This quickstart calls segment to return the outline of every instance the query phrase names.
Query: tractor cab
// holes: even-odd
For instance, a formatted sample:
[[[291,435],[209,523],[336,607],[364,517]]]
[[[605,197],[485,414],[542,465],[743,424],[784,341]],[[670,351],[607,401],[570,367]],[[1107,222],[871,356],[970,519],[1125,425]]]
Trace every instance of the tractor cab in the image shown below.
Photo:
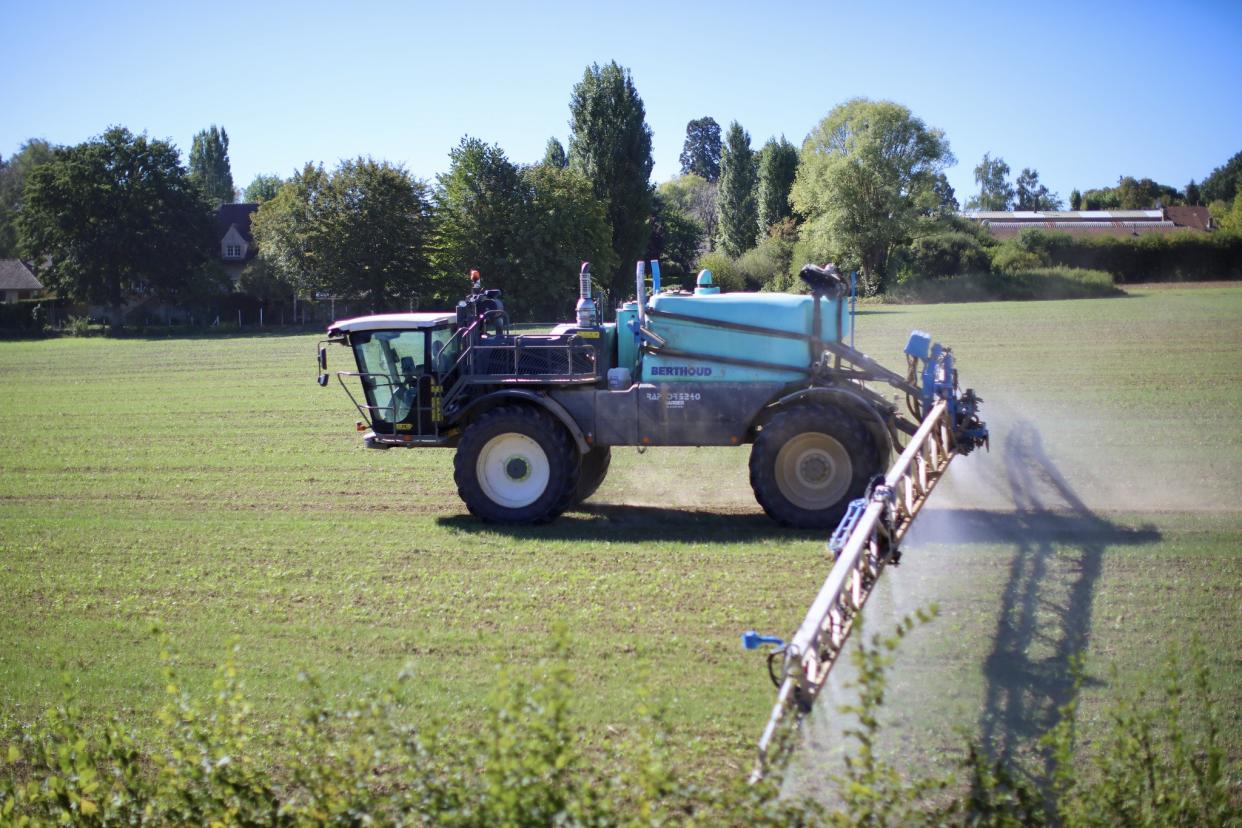
[[[441,391],[446,377],[453,373],[461,348],[461,339],[457,335],[457,314],[449,312],[423,312],[373,315],[335,322],[328,330],[328,341],[347,344],[353,352],[358,370],[337,373],[347,391],[346,377],[359,380],[364,396],[362,403],[350,393],[351,398],[367,420],[375,437],[397,438],[402,444],[435,435]],[[326,370],[326,352],[321,344],[320,353],[321,372]],[[321,373],[320,382],[326,385],[327,373]]]

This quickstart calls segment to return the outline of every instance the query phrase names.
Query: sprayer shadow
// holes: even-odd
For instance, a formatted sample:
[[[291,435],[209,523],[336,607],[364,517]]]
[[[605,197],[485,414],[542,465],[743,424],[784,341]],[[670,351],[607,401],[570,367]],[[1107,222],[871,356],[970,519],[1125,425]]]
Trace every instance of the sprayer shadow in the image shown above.
[[[675,543],[701,543],[715,541],[734,543],[771,542],[775,536],[789,541],[824,540],[827,534],[822,531],[800,531],[781,528],[757,508],[745,511],[725,511],[628,505],[592,504],[588,503],[548,524],[533,526],[511,526],[483,523],[467,516],[456,515],[437,519],[440,524],[469,533],[497,533],[519,539],[543,540],[602,541],[639,544],[654,542]]]
[[[994,759],[1017,767],[1016,758],[1057,722],[1060,708],[1074,698],[1078,688],[1075,679],[1074,662],[1088,647],[1092,627],[1094,595],[1107,547],[1159,542],[1161,535],[1154,527],[1130,528],[1113,523],[1092,512],[1048,457],[1038,430],[1028,422],[1020,422],[1008,433],[1003,452],[1005,475],[1014,505],[1012,513],[964,513],[969,528],[1000,543],[1014,543],[1014,552],[1003,592],[992,650],[984,663],[985,697],[978,724],[982,745]],[[1053,758],[1045,752],[1036,758],[1049,771]]]

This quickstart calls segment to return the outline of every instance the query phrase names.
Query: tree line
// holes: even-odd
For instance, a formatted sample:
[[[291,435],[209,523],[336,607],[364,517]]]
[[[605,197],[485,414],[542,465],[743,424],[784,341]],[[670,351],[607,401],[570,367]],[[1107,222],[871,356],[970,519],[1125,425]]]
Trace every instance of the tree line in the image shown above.
[[[428,183],[397,164],[367,157],[345,160],[332,169],[309,163],[289,177],[259,175],[244,189],[245,200],[260,203],[251,225],[259,256],[244,270],[239,288],[266,301],[321,294],[361,299],[375,309],[438,306],[455,299],[465,272],[478,268],[489,284],[504,289],[516,318],[556,318],[570,311],[579,261],[590,260],[600,286],[616,300],[632,294],[633,261],[661,257],[673,279],[711,266],[728,288],[792,289],[799,263],[831,260],[859,273],[865,292],[880,292],[934,250],[961,244],[960,204],[943,171],[956,162],[946,136],[898,103],[857,98],[834,107],[797,148],[782,136],[753,149],[750,134],[734,120],[725,131],[708,115],[687,123],[679,176],[653,187],[652,133],[630,71],[612,63],[588,66],[571,91],[568,147],[550,137],[543,159],[533,164],[514,163],[500,147],[467,135],[450,152],[450,169]],[[0,165],[0,257],[19,255],[34,263],[43,282],[63,297],[118,307],[135,296],[190,302],[230,289],[219,265],[212,211],[238,197],[229,167],[227,131],[214,125],[194,136],[186,167],[172,144],[113,126],[97,138],[66,148],[33,139]],[[1224,229],[1242,229],[1238,189],[1241,152],[1201,182],[1181,189],[1124,176],[1116,186],[1071,193],[1073,209],[1141,209],[1159,204],[1209,204]],[[968,210],[1056,210],[1064,203],[1026,166],[1011,184],[1009,164],[988,152],[974,171],[978,190],[964,204]]]

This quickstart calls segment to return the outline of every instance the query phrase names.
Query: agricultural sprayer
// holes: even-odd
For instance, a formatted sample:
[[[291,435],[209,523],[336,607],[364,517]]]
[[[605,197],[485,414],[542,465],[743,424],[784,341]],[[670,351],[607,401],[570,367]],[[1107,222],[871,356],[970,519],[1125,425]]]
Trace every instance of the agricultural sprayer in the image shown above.
[[[337,342],[352,348],[356,369],[336,374],[360,413],[367,447],[455,447],[454,477],[459,494],[471,513],[486,521],[512,523],[546,522],[592,494],[607,475],[613,446],[750,446],[750,481],[757,500],[771,517],[788,526],[832,529],[921,426],[937,418],[953,451],[964,454],[986,438],[973,392],[959,393],[952,354],[917,331],[906,344],[907,373],[890,372],[845,342],[851,326],[846,285],[834,269],[806,266],[801,273],[811,295],[719,291],[705,270],[693,292],[660,290],[659,262],[651,262],[652,292],[646,292],[646,263],[638,263],[638,300],[624,303],[608,323],[592,298],[589,264],[582,267],[576,320],[537,334],[513,332],[499,290],[484,289],[475,273],[470,293],[451,311],[375,315],[334,322],[319,349],[320,385],[328,384],[326,345]],[[905,394],[906,413],[867,384],[884,383]]]
[[[337,342],[352,349],[356,369],[335,374],[360,413],[365,446],[377,448],[455,447],[454,477],[459,495],[473,515],[495,523],[534,523],[550,520],[595,493],[608,472],[613,446],[750,446],[749,478],[756,498],[768,515],[788,527],[834,529],[829,545],[835,563],[806,617],[789,642],[751,632],[743,638],[749,648],[770,644],[769,667],[779,695],[760,742],[759,776],[781,723],[809,712],[882,568],[899,560],[898,545],[952,459],[988,441],[973,390],[960,391],[953,354],[918,330],[906,342],[906,373],[891,372],[846,342],[853,325],[846,284],[834,267],[805,266],[800,273],[811,294],[721,292],[703,270],[693,291],[661,291],[659,263],[651,261],[651,293],[647,293],[647,263],[637,264],[636,300],[622,304],[609,322],[593,299],[589,264],[582,265],[576,319],[539,334],[514,332],[498,289],[485,289],[474,272],[470,292],[452,311],[372,315],[332,323],[319,350],[319,383],[328,385],[327,346]],[[885,385],[904,397],[904,411],[875,389]]]

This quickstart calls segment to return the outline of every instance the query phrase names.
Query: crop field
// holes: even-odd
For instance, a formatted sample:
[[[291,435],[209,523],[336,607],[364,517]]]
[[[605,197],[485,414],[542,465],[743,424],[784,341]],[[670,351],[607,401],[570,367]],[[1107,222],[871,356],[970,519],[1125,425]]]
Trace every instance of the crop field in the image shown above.
[[[91,716],[119,715],[141,728],[164,701],[153,623],[172,636],[186,685],[205,689],[232,646],[260,722],[290,715],[303,697],[297,674],[314,672],[331,693],[346,697],[413,671],[412,718],[458,728],[472,728],[502,668],[520,671],[547,655],[553,629],[568,630],[579,718],[592,741],[633,733],[644,698],[665,706],[679,763],[712,777],[746,768],[774,695],[761,658],[740,648],[737,635],[749,628],[785,636],[797,625],[828,570],[822,535],[780,529],[765,517],[748,491],[746,449],[615,449],[612,472],[594,499],[550,526],[512,529],[477,524],[455,497],[449,450],[367,452],[352,427],[357,415],[340,389],[315,386],[314,336],[259,334],[232,338],[72,339],[0,343],[0,730],[31,719],[59,696],[65,672]],[[1166,656],[1198,638],[1208,653],[1230,754],[1242,756],[1242,285],[1139,287],[1118,299],[930,306],[867,306],[858,318],[859,347],[897,368],[907,332],[918,326],[955,348],[964,384],[978,389],[992,433],[991,451],[956,461],[868,612],[867,631],[882,629],[903,613],[937,602],[941,616],[915,633],[899,654],[889,706],[893,748],[924,758],[950,757],[975,735],[1008,752],[1052,721],[1056,706],[1074,695],[1070,657],[1083,651],[1087,675],[1080,691],[1087,740],[1107,699],[1156,677]],[[832,752],[828,716],[809,729],[812,758]],[[824,702],[841,702],[840,680]]]

